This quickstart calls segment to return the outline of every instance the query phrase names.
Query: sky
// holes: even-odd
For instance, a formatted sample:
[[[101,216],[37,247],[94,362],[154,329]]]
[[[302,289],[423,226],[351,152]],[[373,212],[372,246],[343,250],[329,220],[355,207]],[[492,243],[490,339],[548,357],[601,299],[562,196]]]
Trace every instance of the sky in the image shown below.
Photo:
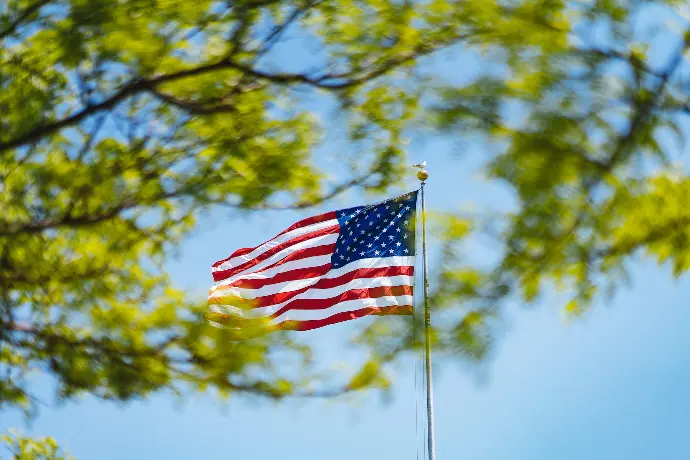
[[[632,285],[621,290],[609,303],[601,301],[581,319],[567,322],[556,299],[547,298],[535,307],[512,304],[507,312],[509,326],[499,341],[495,356],[479,370],[451,359],[435,360],[434,374],[437,456],[438,460],[648,460],[687,460],[690,456],[690,301],[690,282],[686,276],[674,281],[668,268],[640,262],[634,264]],[[180,401],[162,393],[146,401],[118,405],[87,398],[60,406],[48,405],[28,424],[19,413],[0,413],[0,432],[15,426],[35,435],[52,435],[79,460],[203,459],[264,460],[273,459],[328,460],[375,459],[382,460],[421,459],[424,428],[416,414],[424,408],[413,361],[407,358],[396,367],[392,399],[386,401],[374,392],[336,400],[290,400],[278,403],[236,397],[224,404],[208,395],[195,395]],[[251,247],[277,234],[298,218],[317,213],[319,209],[300,212],[268,212],[241,219],[219,210],[203,220],[197,232],[180,247],[180,255],[168,264],[173,281],[203,295],[211,285],[210,264],[240,247]],[[432,210],[454,210],[467,205],[501,208],[506,202],[505,192],[482,181],[476,173],[476,158],[481,157],[480,146],[428,134],[420,135],[423,141],[411,143],[412,162],[428,160],[427,206]],[[345,340],[360,327],[386,318],[367,318],[314,331],[296,333],[315,348],[324,365],[351,356]],[[481,63],[476,56],[465,56],[452,63],[429,63],[429,70],[463,78]],[[348,193],[320,209],[361,205],[366,198]],[[403,190],[418,187],[412,167]],[[299,60],[299,50],[293,48],[283,58]],[[432,240],[429,265],[433,268],[435,257]]]

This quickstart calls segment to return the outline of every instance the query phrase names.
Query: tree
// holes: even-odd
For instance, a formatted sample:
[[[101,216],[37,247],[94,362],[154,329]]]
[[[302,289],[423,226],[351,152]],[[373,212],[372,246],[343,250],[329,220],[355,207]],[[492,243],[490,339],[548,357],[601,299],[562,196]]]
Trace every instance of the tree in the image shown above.
[[[436,347],[479,360],[491,349],[493,324],[504,303],[520,293],[525,301],[535,300],[549,282],[559,283],[575,292],[567,310],[577,314],[590,304],[601,287],[617,285],[628,258],[640,248],[672,264],[679,275],[690,265],[688,214],[683,207],[689,184],[685,172],[657,168],[673,159],[667,130],[683,141],[683,117],[688,111],[682,57],[690,41],[685,29],[675,38],[641,35],[634,23],[649,10],[679,3],[596,0],[578,3],[555,0],[494,2],[430,0],[426,2],[281,0],[179,2],[174,0],[11,0],[0,14],[0,188],[0,281],[2,300],[0,315],[0,409],[31,406],[29,372],[36,370],[55,376],[61,397],[70,398],[86,392],[119,401],[144,396],[165,388],[220,391],[279,397],[300,391],[304,379],[292,380],[276,371],[270,352],[289,349],[308,361],[308,351],[280,333],[247,342],[228,342],[223,331],[205,327],[202,315],[205,307],[170,285],[162,267],[171,250],[193,229],[199,213],[216,205],[239,210],[310,207],[352,187],[381,192],[398,179],[405,158],[402,137],[422,115],[445,132],[479,135],[492,153],[486,169],[488,176],[511,187],[519,205],[497,215],[444,215],[437,228],[446,243],[433,302],[437,309],[453,309],[453,315],[436,329]],[[350,143],[365,153],[343,159],[350,176],[333,184],[313,162],[324,127],[304,102],[317,96],[335,103]],[[419,69],[422,58],[447,48],[481,50],[494,71],[464,86],[436,80]],[[376,322],[358,338],[376,355],[342,392],[379,382],[380,364],[416,345],[408,324],[392,333]],[[475,267],[458,257],[463,243],[477,232],[495,235],[499,261],[491,267]],[[287,70],[274,64],[275,55],[291,34],[317,47],[305,68]],[[647,52],[645,44],[674,41],[670,57]]]
[[[433,125],[445,133],[478,137],[488,154],[482,169],[487,180],[507,188],[516,202],[510,208],[474,214],[442,216],[438,229],[445,243],[432,304],[439,310],[454,309],[456,321],[443,321],[436,330],[437,348],[481,359],[491,350],[506,303],[535,303],[544,291],[559,290],[567,297],[564,308],[568,315],[577,316],[586,312],[597,299],[607,299],[630,278],[631,262],[643,255],[671,268],[676,278],[690,269],[690,214],[687,207],[690,179],[682,157],[688,137],[688,51],[690,47],[690,25],[687,14],[676,1],[625,2],[616,0],[584,2],[533,2],[543,15],[533,26],[544,29],[551,38],[542,43],[520,45],[518,57],[503,48],[487,45],[486,68],[506,70],[486,74],[464,86],[437,85],[430,113]],[[463,245],[477,235],[489,236],[496,250],[495,263],[478,265],[461,258]]]
[[[202,315],[205,307],[170,285],[162,266],[174,247],[192,230],[199,213],[215,205],[241,210],[309,207],[354,186],[380,192],[397,179],[403,157],[399,133],[415,112],[418,83],[406,78],[418,58],[472,37],[476,27],[462,23],[437,2],[426,12],[398,2],[244,0],[184,2],[172,0],[132,0],[112,3],[98,0],[10,0],[0,11],[0,200],[2,211],[0,218],[0,411],[19,406],[31,412],[30,374],[38,371],[55,377],[62,399],[89,393],[113,400],[126,400],[166,388],[256,394],[275,398],[294,393],[297,383],[278,374],[270,357],[273,349],[291,350],[307,360],[309,352],[281,335],[239,343],[228,342],[225,332],[206,327]],[[372,153],[342,160],[350,175],[341,183],[330,184],[311,160],[323,127],[300,102],[318,94],[336,101],[351,142]],[[305,69],[289,71],[274,68],[271,57],[291,32],[318,46],[318,53]],[[343,391],[370,384],[376,377],[369,365]]]

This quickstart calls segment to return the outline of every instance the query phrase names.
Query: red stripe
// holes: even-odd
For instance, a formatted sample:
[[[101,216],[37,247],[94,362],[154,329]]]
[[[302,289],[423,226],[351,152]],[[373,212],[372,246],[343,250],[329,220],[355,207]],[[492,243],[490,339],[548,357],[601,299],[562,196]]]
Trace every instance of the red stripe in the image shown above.
[[[250,302],[256,307],[275,305],[286,301],[310,289],[326,289],[339,286],[360,278],[368,278],[387,277],[399,275],[414,275],[414,266],[389,266],[376,268],[360,268],[334,278],[321,278],[314,284],[296,290],[258,297]],[[227,286],[219,286],[218,290],[233,287],[256,289],[268,285],[283,282],[310,278],[326,274],[330,269],[330,264],[318,267],[302,268],[279,273],[272,278],[251,280],[239,280]],[[209,298],[209,303],[222,304],[227,303],[227,297]]]
[[[314,216],[301,220],[289,227],[285,230],[277,235],[278,236],[282,235],[290,231],[310,225],[330,220],[338,218],[335,211],[331,211],[320,215]]]
[[[213,272],[213,279],[217,282],[242,272],[254,266],[287,248],[296,244],[318,237],[330,234],[338,233],[340,229],[340,225],[335,225],[326,228],[305,234],[280,244],[270,249],[247,262],[235,267],[224,270]]]
[[[311,330],[322,327],[370,315],[385,315],[389,314],[402,315],[413,315],[413,307],[410,305],[398,305],[400,306],[378,307],[369,307],[349,312],[342,312],[324,319],[300,321],[287,321],[279,324],[279,329],[285,330],[288,329],[303,331]]]
[[[331,211],[320,215],[310,217],[297,222],[274,237],[252,248],[241,248],[232,253],[229,257],[216,262],[211,266],[216,267],[229,260],[235,257],[247,254],[284,234],[295,229],[304,227],[313,224],[337,218],[335,211]]]

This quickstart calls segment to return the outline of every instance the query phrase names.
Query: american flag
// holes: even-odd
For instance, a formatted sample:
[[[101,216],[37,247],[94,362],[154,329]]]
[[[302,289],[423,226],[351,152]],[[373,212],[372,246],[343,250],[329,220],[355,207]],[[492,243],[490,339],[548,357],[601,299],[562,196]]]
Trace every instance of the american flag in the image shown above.
[[[213,264],[212,272],[215,283],[210,291],[207,318],[212,325],[236,331],[243,337],[258,335],[275,330],[309,330],[369,315],[397,314],[412,315],[415,253],[415,218],[417,191],[371,205],[337,210],[304,219],[294,224],[273,238],[256,247],[239,249],[229,257]]]

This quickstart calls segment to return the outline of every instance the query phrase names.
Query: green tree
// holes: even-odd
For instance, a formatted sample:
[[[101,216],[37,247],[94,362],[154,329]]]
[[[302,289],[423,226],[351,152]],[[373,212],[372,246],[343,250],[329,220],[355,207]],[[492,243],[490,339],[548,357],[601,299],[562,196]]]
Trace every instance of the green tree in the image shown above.
[[[205,306],[170,284],[162,266],[177,244],[194,229],[199,213],[217,205],[240,210],[310,207],[354,186],[379,193],[398,180],[405,160],[402,136],[421,115],[444,132],[482,137],[490,154],[485,174],[514,191],[517,206],[496,215],[443,215],[433,225],[445,242],[433,306],[451,312],[435,331],[437,348],[479,360],[491,348],[493,322],[500,317],[501,305],[518,295],[531,302],[551,283],[575,293],[567,308],[571,313],[583,312],[602,288],[615,287],[626,272],[626,261],[641,249],[682,273],[690,266],[690,216],[685,205],[690,188],[685,170],[673,167],[672,135],[684,143],[683,117],[688,113],[683,57],[690,40],[684,20],[674,29],[640,31],[639,20],[650,12],[674,18],[673,2],[522,0],[495,2],[483,0],[403,2],[384,0],[291,1],[67,0],[9,0],[0,13],[0,408],[32,408],[30,377],[36,371],[54,376],[62,399],[85,393],[122,401],[164,389],[253,394],[277,398],[302,391],[308,371],[295,380],[282,375],[271,359],[273,350],[290,350],[308,362],[309,351],[280,333],[246,342],[229,342],[225,331],[207,327],[202,319]],[[323,141],[324,123],[310,113],[308,101],[316,96],[334,102],[350,143],[364,154],[343,157],[343,182],[332,183],[316,165],[314,153]],[[376,355],[342,391],[385,382],[380,377],[381,363],[414,346],[410,324],[377,321],[357,339]],[[422,58],[448,48],[480,51],[490,71],[460,87],[419,71]],[[479,232],[495,236],[499,261],[489,267],[476,267],[460,257],[463,243]],[[308,68],[284,70],[273,62],[285,40],[296,35],[315,48]],[[647,51],[660,44],[668,53]]]
[[[507,304],[537,302],[545,291],[562,293],[566,315],[576,317],[587,311],[596,300],[606,300],[630,280],[631,262],[646,257],[670,268],[676,277],[690,269],[690,179],[684,157],[689,127],[687,60],[690,43],[690,25],[686,11],[678,1],[651,1],[635,2],[599,0],[578,2],[531,2],[543,14],[533,27],[548,31],[546,42],[520,45],[517,57],[499,46],[487,45],[484,58],[489,71],[462,87],[438,83],[430,113],[432,124],[444,133],[478,137],[487,154],[481,171],[487,180],[509,191],[513,203],[489,212],[440,216],[437,228],[445,244],[432,304],[440,311],[452,308],[454,321],[443,321],[436,330],[437,348],[481,359],[490,351]],[[490,237],[495,250],[493,263],[476,264],[462,257],[464,245],[476,236]],[[482,9],[482,15],[501,7],[492,5]]]
[[[463,23],[438,0],[426,11],[401,2],[245,0],[237,1],[125,0],[11,0],[0,7],[0,405],[0,410],[34,408],[31,377],[38,372],[55,377],[60,399],[87,393],[112,400],[126,400],[164,389],[260,395],[276,398],[294,393],[309,373],[292,380],[280,374],[271,358],[274,350],[291,350],[308,362],[309,351],[280,334],[245,342],[230,342],[225,331],[207,327],[203,319],[204,305],[171,285],[162,267],[178,243],[193,230],[198,214],[216,205],[241,210],[309,207],[354,186],[381,192],[399,176],[403,156],[399,134],[416,112],[419,83],[407,78],[418,58],[472,37],[479,26]],[[313,151],[320,144],[324,127],[302,103],[316,95],[337,102],[337,112],[352,144],[370,153],[341,158],[342,182],[332,184],[314,164]],[[308,68],[289,71],[275,67],[271,57],[292,33],[318,49]],[[342,391],[376,383],[376,367],[368,365]]]

